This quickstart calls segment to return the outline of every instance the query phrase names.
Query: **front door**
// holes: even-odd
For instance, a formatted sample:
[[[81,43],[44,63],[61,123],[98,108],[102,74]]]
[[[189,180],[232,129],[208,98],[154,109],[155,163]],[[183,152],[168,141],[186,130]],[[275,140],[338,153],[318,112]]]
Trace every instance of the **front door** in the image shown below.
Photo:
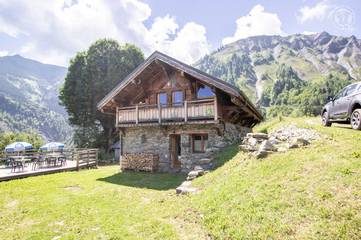
[[[181,154],[181,146],[180,135],[172,134],[174,135],[170,135],[170,148],[171,154],[170,152],[171,160],[171,168],[173,168],[177,169],[181,167],[181,162],[179,161],[179,157]]]

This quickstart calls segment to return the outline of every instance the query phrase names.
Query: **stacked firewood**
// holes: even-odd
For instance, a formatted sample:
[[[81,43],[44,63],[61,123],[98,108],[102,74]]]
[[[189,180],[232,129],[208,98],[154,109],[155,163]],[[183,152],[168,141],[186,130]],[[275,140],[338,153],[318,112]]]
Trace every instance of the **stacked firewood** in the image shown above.
[[[152,172],[157,171],[159,159],[159,155],[155,154],[145,153],[127,153],[123,155],[121,163],[121,167],[123,170],[144,171]]]

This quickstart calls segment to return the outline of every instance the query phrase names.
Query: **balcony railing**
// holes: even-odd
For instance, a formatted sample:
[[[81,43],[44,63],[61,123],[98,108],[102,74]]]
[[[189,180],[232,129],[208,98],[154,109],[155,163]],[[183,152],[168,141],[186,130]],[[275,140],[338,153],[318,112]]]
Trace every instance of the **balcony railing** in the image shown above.
[[[116,121],[116,126],[123,125],[130,125],[137,124],[150,123],[165,124],[175,122],[188,122],[214,120],[218,120],[217,104],[216,97],[211,99],[207,99],[190,101],[185,101],[179,104],[173,104],[172,106],[152,105],[147,105],[141,104],[133,106],[117,108]]]

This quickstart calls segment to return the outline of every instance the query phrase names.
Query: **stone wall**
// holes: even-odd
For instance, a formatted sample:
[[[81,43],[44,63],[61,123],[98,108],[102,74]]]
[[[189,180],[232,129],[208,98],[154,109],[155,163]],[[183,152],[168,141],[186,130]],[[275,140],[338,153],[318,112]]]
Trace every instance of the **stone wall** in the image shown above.
[[[246,133],[251,132],[249,128],[242,127],[227,123],[223,124],[203,125],[190,124],[186,125],[160,126],[134,127],[124,129],[122,137],[123,149],[123,153],[150,153],[159,155],[159,171],[169,171],[171,166],[170,145],[170,134],[179,134],[181,143],[181,154],[179,157],[181,164],[181,170],[186,172],[190,170],[196,165],[200,165],[205,168],[209,168],[212,167],[212,156],[221,149],[227,145],[238,142]],[[192,153],[191,134],[194,133],[208,133],[208,145],[205,153]]]

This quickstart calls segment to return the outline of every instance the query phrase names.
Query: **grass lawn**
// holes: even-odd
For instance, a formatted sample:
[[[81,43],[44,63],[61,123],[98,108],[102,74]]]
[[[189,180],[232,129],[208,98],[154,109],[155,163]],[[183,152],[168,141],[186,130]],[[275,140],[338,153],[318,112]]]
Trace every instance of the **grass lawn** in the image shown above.
[[[307,118],[292,119],[286,118],[281,121],[275,120],[259,126],[257,130],[268,131],[293,122],[301,127],[314,128],[327,137],[304,148],[291,150],[285,153],[275,153],[262,160],[257,160],[237,151],[237,146],[230,146],[216,158],[217,169],[193,182],[201,191],[197,195],[185,196],[176,196],[174,189],[185,179],[184,175],[171,174],[119,173],[117,167],[102,167],[96,170],[62,173],[0,183],[0,239],[205,239],[209,238],[222,239],[361,239],[361,133],[339,125],[328,128],[319,127],[319,119]]]

